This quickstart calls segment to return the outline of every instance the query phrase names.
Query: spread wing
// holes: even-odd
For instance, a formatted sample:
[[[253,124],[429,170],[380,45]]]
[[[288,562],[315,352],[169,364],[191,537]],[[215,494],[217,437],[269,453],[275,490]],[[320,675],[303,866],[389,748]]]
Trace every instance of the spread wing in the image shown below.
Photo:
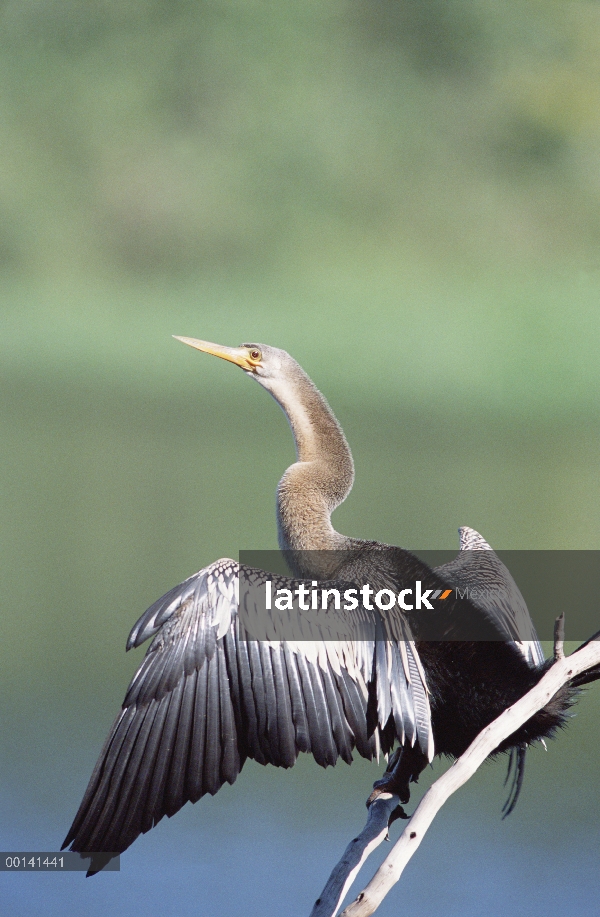
[[[456,588],[467,590],[471,603],[480,610],[506,641],[513,644],[533,668],[542,665],[545,658],[525,601],[511,574],[490,546],[478,532],[468,527],[461,527],[459,531],[460,541],[460,552],[454,560],[434,569],[444,581]]]
[[[360,608],[353,617],[336,609],[333,601],[322,612],[264,610],[265,582],[293,591],[296,582],[239,565],[225,558],[206,567],[163,596],[143,614],[129,635],[127,649],[154,638],[129,687],[120,714],[114,722],[64,845],[78,852],[121,852],[165,815],[171,816],[184,805],[235,781],[248,757],[278,766],[292,767],[300,752],[310,752],[321,766],[334,765],[339,757],[350,763],[354,747],[366,759],[390,749],[395,735],[403,742],[418,743],[431,760],[434,751],[424,673],[408,632],[391,636],[380,613]],[[92,857],[91,874],[107,861]],[[376,722],[368,730],[368,712],[374,709]]]
[[[499,635],[518,650],[529,665],[535,668],[543,664],[545,657],[523,597],[511,574],[482,536],[471,527],[459,527],[460,551],[455,560],[436,568],[436,572],[449,584],[462,590],[468,589],[470,600],[498,630]],[[523,782],[527,745],[511,748],[505,785],[510,784],[508,797],[503,808],[504,818],[512,812],[518,799]]]

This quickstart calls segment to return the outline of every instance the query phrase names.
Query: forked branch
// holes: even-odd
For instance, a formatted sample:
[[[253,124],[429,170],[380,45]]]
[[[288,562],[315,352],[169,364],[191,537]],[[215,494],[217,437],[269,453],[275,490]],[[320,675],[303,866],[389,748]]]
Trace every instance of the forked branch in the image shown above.
[[[598,634],[570,656],[564,656],[562,627],[558,624],[555,635],[555,662],[534,688],[506,710],[480,733],[467,750],[426,792],[400,837],[369,883],[353,902],[346,907],[340,917],[369,917],[377,908],[392,887],[399,879],[405,867],[418,848],[426,832],[438,811],[453,793],[466,783],[485,760],[498,746],[548,703],[558,690],[576,676],[600,665],[600,643]],[[310,917],[334,917],[348,889],[366,858],[387,835],[386,812],[388,818],[397,803],[397,797],[386,794],[377,812],[369,815],[365,829],[348,847],[332,874],[322,894],[315,905]]]

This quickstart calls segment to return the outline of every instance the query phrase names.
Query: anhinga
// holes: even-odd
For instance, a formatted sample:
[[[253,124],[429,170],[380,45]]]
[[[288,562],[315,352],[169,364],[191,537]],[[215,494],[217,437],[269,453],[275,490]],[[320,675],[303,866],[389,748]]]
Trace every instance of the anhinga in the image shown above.
[[[257,588],[274,576],[227,559],[217,560],[168,592],[145,612],[128,636],[127,649],[154,638],[132,682],[97,763],[65,844],[80,853],[121,852],[165,815],[171,816],[185,804],[235,781],[247,758],[279,766],[292,767],[300,751],[311,752],[321,766],[334,765],[339,757],[350,763],[353,749],[369,759],[400,744],[380,785],[398,792],[403,803],[409,799],[409,786],[435,754],[458,757],[487,724],[537,683],[547,666],[524,602],[507,569],[473,529],[461,529],[461,551],[456,560],[434,570],[406,550],[346,537],[334,530],[329,517],[350,492],[354,476],[352,456],[343,432],[328,404],[301,367],[285,351],[257,343],[232,348],[180,337],[188,345],[236,364],[269,391],[282,408],[291,426],[298,460],[285,471],[277,490],[278,541],[297,577],[325,576],[314,558],[326,558],[325,579],[353,583],[369,580],[381,588],[418,580],[428,588],[473,584],[473,577],[501,585],[511,601],[470,602],[449,597],[442,610],[448,622],[465,603],[478,615],[490,640],[422,640],[398,607],[390,611],[362,610],[362,639],[268,640],[244,637],[238,614],[238,583],[241,574]],[[553,734],[562,724],[578,684],[597,676],[589,676],[561,691],[496,751],[510,751],[515,776],[506,809],[512,810],[521,785],[526,745]],[[464,562],[480,550],[483,570]],[[90,874],[100,869],[106,858],[92,858]],[[273,585],[291,585],[283,577]]]

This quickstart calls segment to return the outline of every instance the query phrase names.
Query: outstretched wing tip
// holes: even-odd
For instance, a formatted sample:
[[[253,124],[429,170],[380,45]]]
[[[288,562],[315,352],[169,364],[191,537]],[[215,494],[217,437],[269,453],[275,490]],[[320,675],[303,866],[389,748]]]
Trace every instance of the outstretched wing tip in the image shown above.
[[[489,544],[478,531],[471,527],[467,526],[460,526],[458,530],[459,536],[460,551],[471,550],[493,550]]]

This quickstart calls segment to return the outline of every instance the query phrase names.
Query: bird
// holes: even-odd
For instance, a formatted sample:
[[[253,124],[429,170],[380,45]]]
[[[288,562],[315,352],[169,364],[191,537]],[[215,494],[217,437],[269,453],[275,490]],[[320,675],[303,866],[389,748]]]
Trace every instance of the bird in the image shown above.
[[[403,806],[409,801],[411,785],[435,755],[458,758],[483,728],[535,685],[550,665],[544,656],[524,601],[508,570],[481,535],[467,526],[459,529],[460,549],[455,561],[433,568],[406,549],[342,535],[333,528],[330,515],[348,497],[354,481],[354,464],[344,433],[326,399],[297,362],[284,350],[257,342],[230,347],[180,336],[178,341],[236,365],[271,394],[289,421],[297,456],[282,476],[276,492],[278,544],[290,575],[274,574],[225,557],[211,563],[159,598],[136,622],[127,641],[128,650],[153,638],[110,731],[63,846],[91,858],[88,875],[92,875],[165,817],[236,780],[248,758],[264,764],[291,768],[301,752],[311,753],[322,767],[352,761],[354,751],[369,760],[385,754],[389,765],[369,799],[385,791],[397,792]],[[580,685],[600,676],[594,671],[563,687],[550,702],[496,749],[494,755],[508,752],[512,784],[504,812],[512,812],[522,785],[526,750],[531,743],[551,737],[563,726]],[[385,609],[366,601],[350,612],[337,607],[334,594],[363,583],[393,596],[416,582],[422,596],[447,596],[424,615],[399,606]],[[317,585],[330,588],[322,608],[305,610],[299,597]],[[292,593],[294,610],[264,607],[260,600],[269,585],[274,595]],[[466,589],[484,585],[483,597],[465,598]]]

